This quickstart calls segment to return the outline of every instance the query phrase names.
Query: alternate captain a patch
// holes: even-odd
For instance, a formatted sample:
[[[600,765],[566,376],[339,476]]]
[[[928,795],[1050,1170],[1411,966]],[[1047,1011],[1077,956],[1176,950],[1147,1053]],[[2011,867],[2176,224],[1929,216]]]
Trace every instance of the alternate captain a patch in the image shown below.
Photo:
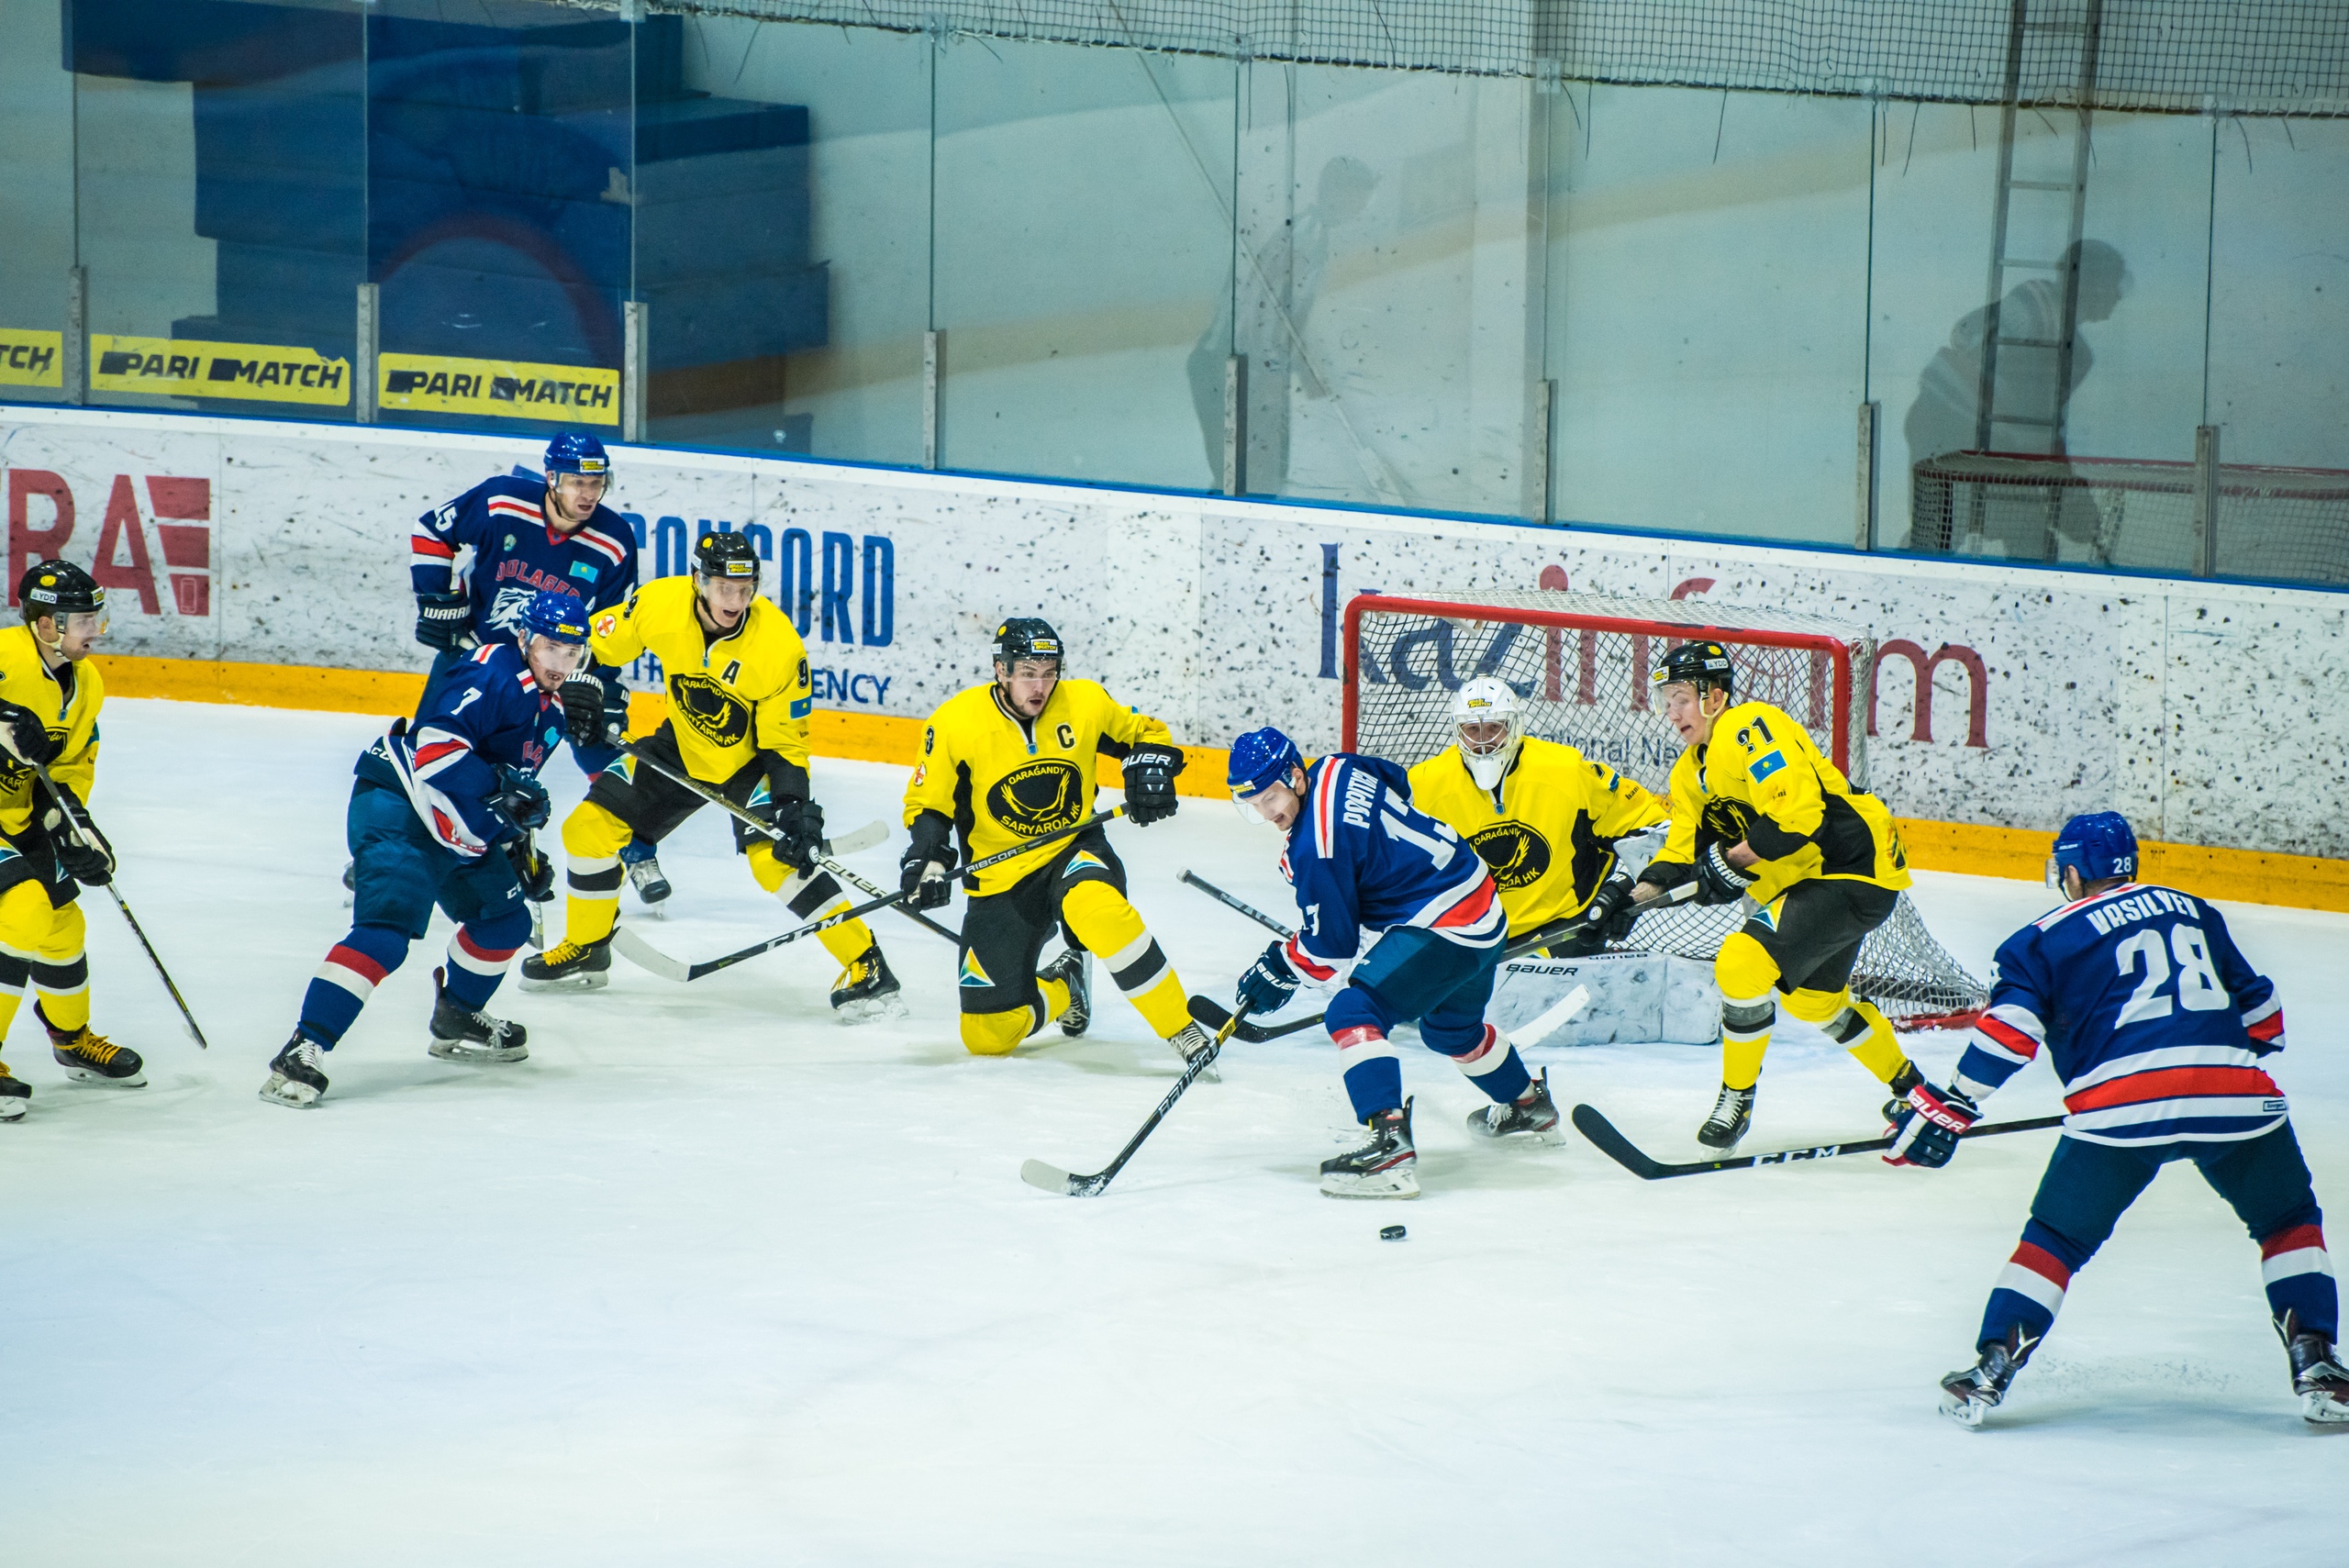
[[[979,962],[974,951],[966,951],[963,956],[959,969],[958,985],[964,988],[991,988],[994,983]]]

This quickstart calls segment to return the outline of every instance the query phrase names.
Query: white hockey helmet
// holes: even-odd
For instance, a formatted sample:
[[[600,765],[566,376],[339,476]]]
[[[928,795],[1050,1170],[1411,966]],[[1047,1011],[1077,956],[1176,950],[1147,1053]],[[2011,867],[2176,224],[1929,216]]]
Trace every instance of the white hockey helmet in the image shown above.
[[[1497,788],[1513,762],[1523,740],[1518,695],[1505,683],[1494,677],[1478,677],[1464,683],[1453,695],[1450,712],[1457,747],[1471,775],[1482,790]]]

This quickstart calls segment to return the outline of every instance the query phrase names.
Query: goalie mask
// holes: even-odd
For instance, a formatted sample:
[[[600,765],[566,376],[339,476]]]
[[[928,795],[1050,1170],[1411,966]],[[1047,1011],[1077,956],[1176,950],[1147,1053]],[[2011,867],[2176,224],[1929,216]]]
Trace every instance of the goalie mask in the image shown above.
[[[1450,710],[1457,749],[1473,779],[1482,790],[1491,791],[1499,785],[1516,759],[1522,739],[1519,698],[1508,684],[1494,677],[1479,677],[1464,683],[1454,695]]]

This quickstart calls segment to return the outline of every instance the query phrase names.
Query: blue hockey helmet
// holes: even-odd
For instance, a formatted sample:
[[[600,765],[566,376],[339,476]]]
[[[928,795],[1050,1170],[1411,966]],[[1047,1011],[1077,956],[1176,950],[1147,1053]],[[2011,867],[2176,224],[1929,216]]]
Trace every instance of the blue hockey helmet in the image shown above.
[[[1240,735],[1234,741],[1229,754],[1228,783],[1235,801],[1246,801],[1275,784],[1286,784],[1292,770],[1302,767],[1301,755],[1292,740],[1277,728],[1267,727]]]
[[[2076,816],[2070,819],[2057,836],[2047,867],[2048,885],[2060,891],[2063,886],[2063,869],[2067,866],[2076,870],[2084,884],[2114,877],[2134,877],[2138,863],[2138,843],[2127,818],[2118,812],[2103,811]]]
[[[593,435],[582,432],[563,431],[551,439],[544,454],[543,470],[551,481],[557,473],[573,473],[608,479],[611,472],[608,457],[599,439]]]
[[[541,590],[532,595],[520,612],[519,628],[525,637],[534,636],[573,646],[584,644],[588,634],[588,610],[582,599],[555,590]]]

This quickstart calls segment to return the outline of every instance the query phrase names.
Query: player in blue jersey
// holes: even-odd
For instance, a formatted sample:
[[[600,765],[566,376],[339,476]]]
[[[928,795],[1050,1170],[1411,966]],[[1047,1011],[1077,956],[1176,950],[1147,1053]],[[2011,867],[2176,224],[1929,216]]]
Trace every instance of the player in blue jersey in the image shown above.
[[[262,1098],[298,1108],[314,1106],[328,1085],[319,1060],[350,1029],[375,986],[404,962],[411,943],[424,937],[435,904],[457,922],[445,972],[436,969],[429,1052],[441,1059],[473,1062],[511,1062],[528,1056],[524,1029],[482,1012],[530,930],[525,899],[551,896],[554,871],[529,836],[549,818],[550,800],[537,775],[571,728],[557,694],[583,660],[588,628],[577,596],[545,590],[533,595],[516,618],[521,642],[486,641],[440,681],[412,727],[402,719],[360,754],[348,812],[348,834],[356,869],[353,928],[331,951],[307,987],[295,1032],[272,1062]],[[596,734],[601,707],[590,702],[577,727]]]
[[[2049,1330],[2071,1279],[2110,1236],[2118,1219],[2168,1161],[2191,1160],[2260,1244],[2266,1296],[2310,1422],[2349,1422],[2349,1376],[2334,1355],[2338,1300],[2311,1180],[2287,1115],[2287,1102],[2264,1063],[2285,1046],[2283,1014],[2273,983],[2243,960],[2217,909],[2188,893],[2136,884],[2137,843],[2125,817],[2105,811],[2072,818],[2056,840],[2048,879],[2069,901],[2010,937],[1997,951],[1995,990],[1948,1088],[1920,1084],[1909,1092],[1887,1162],[1934,1168],[1946,1164],[1986,1096],[2044,1049],[2065,1090],[2065,1128],[2039,1186],[2020,1243],[1990,1295],[1977,1340],[1978,1363],[1943,1379],[1942,1412],[1968,1428],[1979,1425]]]
[[[543,456],[544,479],[497,475],[418,517],[411,535],[411,584],[417,601],[417,640],[438,651],[427,684],[425,706],[433,702],[438,685],[479,645],[516,641],[521,613],[535,594],[552,590],[579,598],[591,614],[622,603],[639,583],[637,540],[628,522],[601,503],[610,485],[611,467],[604,447],[593,435],[564,431],[551,440]],[[654,905],[670,894],[650,842],[634,845],[621,856],[640,898]],[[618,751],[599,740],[573,750],[580,769],[593,778],[618,759]],[[625,726],[627,696],[617,670],[598,668],[608,711]],[[472,550],[471,565],[462,581],[453,572],[459,550]]]
[[[1406,770],[1386,760],[1340,752],[1308,762],[1280,730],[1266,728],[1240,736],[1230,753],[1229,783],[1243,814],[1276,827],[1287,836],[1281,869],[1293,885],[1302,918],[1297,936],[1272,944],[1238,983],[1238,1001],[1250,1013],[1277,1009],[1304,982],[1337,990],[1324,1015],[1355,1117],[1371,1129],[1368,1145],[1321,1162],[1321,1191],[1336,1197],[1416,1197],[1416,1154],[1392,1030],[1416,1018],[1424,1043],[1452,1060],[1494,1103],[1469,1118],[1470,1130],[1490,1138],[1522,1133],[1547,1140],[1560,1121],[1543,1080],[1532,1080],[1508,1037],[1484,1020],[1506,939],[1507,917],[1495,884],[1475,850],[1449,827],[1412,808]]]

